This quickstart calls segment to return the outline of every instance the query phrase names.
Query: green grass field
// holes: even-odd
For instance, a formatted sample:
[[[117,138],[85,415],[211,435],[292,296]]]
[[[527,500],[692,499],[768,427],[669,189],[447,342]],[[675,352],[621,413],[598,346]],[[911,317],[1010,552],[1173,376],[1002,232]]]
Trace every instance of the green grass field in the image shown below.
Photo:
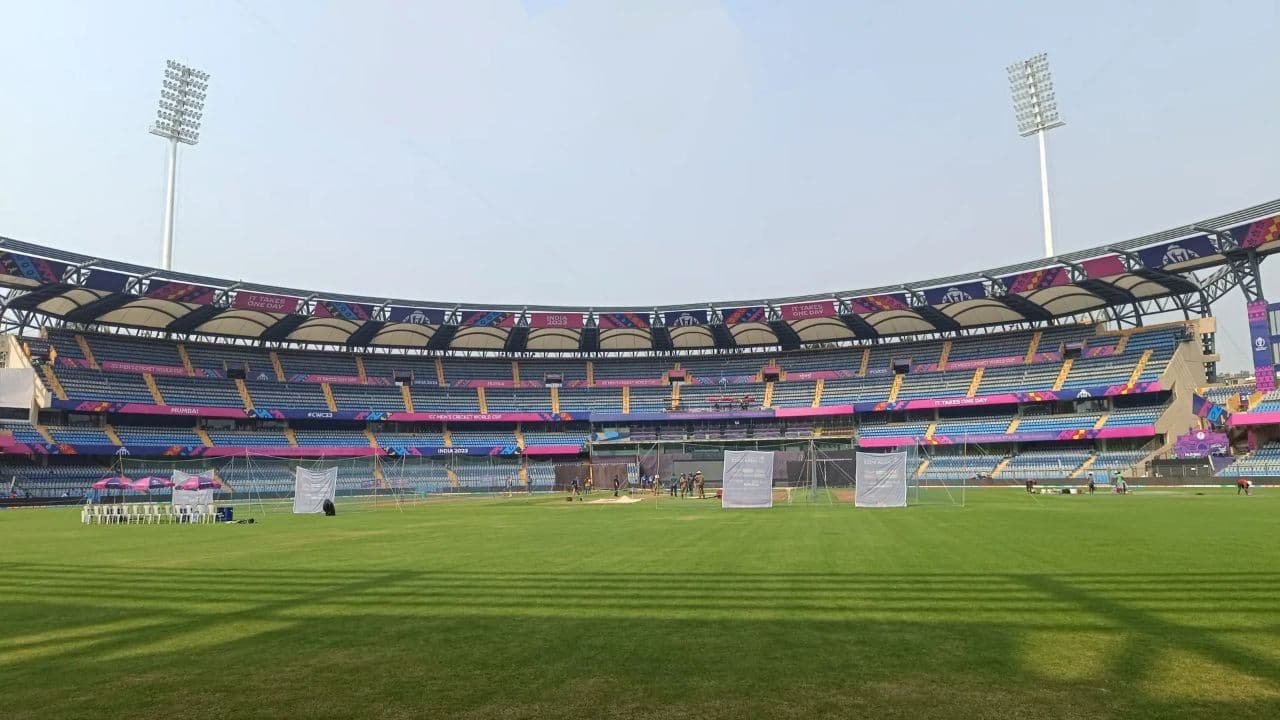
[[[409,509],[343,512],[336,518],[271,514],[258,525],[82,527],[77,510],[0,511],[0,715],[6,718],[221,717],[714,718],[782,717],[967,718],[1276,718],[1280,713],[1280,493],[1265,490],[1250,499],[1219,491],[1084,497],[1032,497],[1015,490],[969,491],[967,505],[872,511],[818,505],[729,512],[706,500],[595,506],[553,498],[432,501]]]

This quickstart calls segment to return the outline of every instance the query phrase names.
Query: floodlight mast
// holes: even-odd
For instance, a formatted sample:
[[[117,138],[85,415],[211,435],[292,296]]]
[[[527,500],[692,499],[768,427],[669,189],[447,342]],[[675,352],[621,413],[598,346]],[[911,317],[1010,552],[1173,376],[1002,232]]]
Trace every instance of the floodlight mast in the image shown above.
[[[161,267],[166,270],[172,270],[173,234],[176,199],[177,149],[179,143],[195,146],[198,142],[201,120],[208,84],[209,74],[169,59],[166,66],[156,120],[149,133],[169,140],[168,166]]]
[[[1045,257],[1054,256],[1048,178],[1045,134],[1048,130],[1065,125],[1059,116],[1047,56],[1043,53],[1007,67],[1019,134],[1024,137],[1034,135],[1038,137]]]

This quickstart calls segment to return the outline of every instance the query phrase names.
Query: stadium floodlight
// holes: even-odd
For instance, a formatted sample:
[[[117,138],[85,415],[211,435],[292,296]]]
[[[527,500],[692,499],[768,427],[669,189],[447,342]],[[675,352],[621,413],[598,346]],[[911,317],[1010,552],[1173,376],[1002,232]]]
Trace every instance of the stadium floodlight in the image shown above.
[[[198,142],[202,115],[208,86],[209,74],[169,59],[166,64],[156,120],[149,132],[169,140],[168,169],[162,252],[162,269],[171,270],[176,189],[177,148],[179,143],[195,146]]]
[[[1047,55],[1043,53],[1011,65],[1007,67],[1019,134],[1024,137],[1037,134],[1039,146],[1045,254],[1049,258],[1054,256],[1047,168],[1045,132],[1065,124],[1059,117]]]

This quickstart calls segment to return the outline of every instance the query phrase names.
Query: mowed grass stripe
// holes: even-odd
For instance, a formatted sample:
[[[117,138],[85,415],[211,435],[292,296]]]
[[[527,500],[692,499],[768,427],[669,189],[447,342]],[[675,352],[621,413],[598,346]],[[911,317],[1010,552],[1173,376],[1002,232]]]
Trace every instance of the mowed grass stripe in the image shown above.
[[[332,519],[269,513],[255,526],[81,527],[74,511],[17,511],[0,514],[0,691],[7,717],[111,717],[146,714],[170,717],[875,717],[1275,717],[1280,715],[1280,631],[1273,599],[1280,595],[1280,554],[1275,545],[1280,500],[1218,492],[1122,497],[1031,497],[1014,490],[969,491],[965,508],[943,505],[882,511],[797,502],[765,511],[722,511],[711,501],[661,499],[622,506],[564,502],[558,497],[458,500],[345,512]]]

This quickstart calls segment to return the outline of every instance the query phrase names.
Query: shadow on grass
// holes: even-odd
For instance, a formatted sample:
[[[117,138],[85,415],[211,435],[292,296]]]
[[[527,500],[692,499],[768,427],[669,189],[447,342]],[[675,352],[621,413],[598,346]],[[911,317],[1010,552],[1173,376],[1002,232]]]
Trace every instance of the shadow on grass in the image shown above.
[[[0,625],[0,673],[13,717],[98,717],[125,714],[178,714],[190,717],[287,716],[660,717],[848,717],[1275,717],[1280,707],[1280,630],[1268,608],[1280,588],[1280,573],[984,575],[976,574],[645,573],[214,570],[104,568],[93,573],[72,565],[24,564],[0,568],[0,590],[6,622]]]

